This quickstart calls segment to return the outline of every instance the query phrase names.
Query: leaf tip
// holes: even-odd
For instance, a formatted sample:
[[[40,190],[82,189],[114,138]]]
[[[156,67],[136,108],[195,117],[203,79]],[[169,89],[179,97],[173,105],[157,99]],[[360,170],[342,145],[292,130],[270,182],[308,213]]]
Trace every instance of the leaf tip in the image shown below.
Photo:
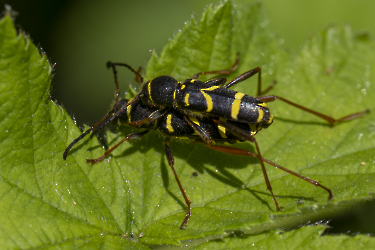
[[[7,4],[4,5],[4,10],[2,14],[2,16],[8,16],[13,20],[11,21],[15,21],[15,19],[18,15],[18,12],[12,9],[11,5]]]

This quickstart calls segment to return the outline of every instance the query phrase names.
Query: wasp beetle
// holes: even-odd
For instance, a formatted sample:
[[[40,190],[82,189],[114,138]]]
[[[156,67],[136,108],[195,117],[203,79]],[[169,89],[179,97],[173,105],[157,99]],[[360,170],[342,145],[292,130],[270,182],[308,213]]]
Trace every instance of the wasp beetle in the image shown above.
[[[66,159],[69,151],[76,143],[92,131],[91,137],[110,122],[114,122],[119,125],[124,124],[145,129],[141,132],[131,133],[118,143],[109,149],[100,157],[96,159],[87,159],[87,163],[94,164],[103,160],[116,148],[125,141],[139,139],[151,129],[157,130],[166,137],[164,147],[168,161],[187,206],[186,215],[181,225],[181,230],[187,223],[191,214],[190,205],[191,203],[175,171],[173,154],[168,145],[169,138],[189,139],[191,141],[200,143],[214,150],[232,155],[251,156],[259,159],[267,187],[273,198],[277,210],[280,209],[267,175],[264,162],[289,173],[327,191],[329,200],[333,198],[332,190],[309,178],[305,177],[263,158],[257,142],[254,137],[256,133],[272,124],[273,117],[268,108],[266,103],[278,99],[300,109],[322,118],[332,125],[338,122],[347,121],[364,115],[368,110],[336,119],[304,107],[278,96],[271,95],[267,96],[261,96],[273,87],[261,92],[261,69],[257,68],[248,71],[226,84],[226,78],[217,78],[204,82],[198,80],[199,75],[212,74],[229,74],[237,68],[239,61],[238,59],[229,70],[210,71],[197,73],[191,79],[187,79],[182,84],[170,76],[159,76],[145,83],[140,73],[127,64],[107,62],[107,67],[112,68],[114,74],[116,89],[114,106],[105,116],[72,142],[64,151],[63,158]],[[125,66],[136,75],[136,79],[142,86],[142,90],[131,100],[119,99],[119,87],[116,66]],[[258,73],[258,97],[252,97],[228,88],[246,79]],[[219,144],[240,142],[249,141],[255,144],[256,154],[250,151]]]

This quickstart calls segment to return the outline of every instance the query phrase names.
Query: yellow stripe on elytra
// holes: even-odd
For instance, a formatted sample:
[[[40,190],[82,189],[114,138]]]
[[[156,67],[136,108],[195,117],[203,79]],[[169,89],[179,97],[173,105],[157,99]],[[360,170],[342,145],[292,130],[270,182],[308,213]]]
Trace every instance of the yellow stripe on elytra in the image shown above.
[[[189,106],[189,96],[188,92],[185,96],[185,105],[188,106]]]
[[[181,88],[182,91],[186,86],[187,85],[182,85]]]
[[[150,100],[153,101],[151,97],[151,86],[152,80],[150,80],[148,84],[148,92]]]
[[[213,107],[213,103],[212,98],[204,91],[212,91],[220,87],[218,86],[211,86],[211,87],[204,89],[202,89],[200,90],[206,100],[207,103],[207,107],[206,112],[208,112],[212,111]]]
[[[265,108],[269,106],[265,103],[258,103],[257,105],[262,107],[266,107]]]
[[[273,121],[273,116],[271,113],[267,122],[269,124],[271,124]]]
[[[251,136],[255,135],[258,131],[257,127],[253,124],[249,124],[251,132],[250,133]]]
[[[192,116],[189,116],[189,119],[194,123],[199,126],[200,126],[200,124],[196,117]]]
[[[241,101],[243,97],[245,94],[238,92],[235,95],[235,99],[232,104],[231,111],[231,117],[235,120],[237,120],[238,113],[239,115]]]
[[[128,121],[130,125],[131,122],[131,106],[133,105],[128,105],[126,109],[127,115],[128,117]],[[128,101],[130,102],[133,98]]]
[[[172,133],[174,132],[174,130],[172,126],[172,116],[170,113],[167,117],[167,120],[166,127],[169,132]]]
[[[262,120],[264,116],[264,112],[261,108],[257,107],[258,111],[258,116],[257,123],[260,123]]]
[[[218,125],[219,132],[221,137],[223,138],[227,138],[226,133],[226,128],[220,125]],[[226,119],[221,118],[218,120],[226,122]]]

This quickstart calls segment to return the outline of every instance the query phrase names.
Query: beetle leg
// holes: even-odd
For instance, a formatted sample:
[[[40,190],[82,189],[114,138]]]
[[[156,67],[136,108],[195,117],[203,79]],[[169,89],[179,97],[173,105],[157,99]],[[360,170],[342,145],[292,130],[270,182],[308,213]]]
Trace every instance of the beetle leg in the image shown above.
[[[182,185],[180,181],[174,168],[174,159],[173,154],[169,146],[168,145],[168,141],[169,141],[168,137],[167,137],[164,143],[164,146],[166,154],[168,161],[169,164],[172,169],[174,175],[177,183],[182,194],[184,198],[185,202],[187,206],[187,210],[185,218],[180,227],[180,229],[183,229],[184,226],[188,224],[187,223],[191,215],[191,210],[190,208],[191,202],[186,194],[186,192],[182,186]]]

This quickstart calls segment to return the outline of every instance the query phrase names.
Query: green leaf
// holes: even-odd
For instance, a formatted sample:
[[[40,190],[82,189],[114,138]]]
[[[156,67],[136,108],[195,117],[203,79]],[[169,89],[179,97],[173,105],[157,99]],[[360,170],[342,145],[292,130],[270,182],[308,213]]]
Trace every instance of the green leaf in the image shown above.
[[[317,226],[309,226],[300,228],[289,232],[275,231],[266,232],[258,235],[248,236],[250,235],[240,235],[238,236],[234,234],[229,237],[223,239],[207,242],[209,243],[204,243],[197,247],[191,248],[195,250],[204,249],[247,249],[251,248],[260,249],[277,249],[281,250],[286,249],[286,250],[295,249],[333,249],[373,249],[375,246],[375,241],[371,236],[358,235],[354,237],[341,235],[341,236],[321,236],[325,228],[324,226],[319,225]]]
[[[202,145],[171,141],[170,145],[175,157],[175,167],[182,184],[192,202],[192,216],[185,230],[178,229],[186,213],[186,206],[166,160],[161,136],[154,132],[135,142],[122,144],[107,160],[95,165],[86,164],[86,158],[98,158],[104,151],[97,139],[86,138],[75,145],[64,162],[62,155],[65,149],[81,132],[63,109],[49,99],[51,67],[45,56],[41,55],[29,39],[15,32],[11,18],[7,16],[0,20],[0,210],[0,244],[5,248],[28,248],[43,247],[73,249],[78,248],[128,249],[160,244],[179,245],[181,241],[199,239],[191,242],[190,246],[225,236],[233,230],[251,235],[282,227],[291,227],[306,219],[338,211],[362,200],[370,199],[375,190],[374,177],[374,112],[358,119],[340,124],[332,128],[320,119],[281,102],[275,101],[269,105],[275,117],[274,125],[260,132],[256,137],[264,157],[282,166],[320,182],[332,190],[335,197],[334,201],[327,201],[327,192],[271,166],[266,166],[274,192],[284,211],[276,212],[272,198],[266,188],[262,172],[256,159],[245,157],[228,156],[211,150]],[[298,55],[291,57],[281,46],[282,42],[268,30],[265,14],[259,5],[238,8],[228,1],[217,7],[207,9],[200,22],[189,21],[165,47],[159,57],[153,52],[146,71],[146,80],[162,74],[171,75],[181,80],[201,71],[230,68],[239,52],[241,60],[240,66],[228,79],[258,66],[262,68],[262,79],[264,88],[277,81],[272,93],[328,115],[339,117],[367,109],[374,110],[374,77],[370,70],[375,67],[374,43],[364,36],[356,36],[348,26],[330,27],[306,41]],[[240,91],[253,96],[256,91],[256,79],[250,79],[234,87]],[[123,139],[122,134],[108,133],[107,138],[110,146]],[[254,151],[252,143],[243,143],[235,146]]]
[[[144,248],[139,244],[121,237],[122,232],[117,223],[113,221],[111,212],[100,196],[102,191],[101,180],[95,183],[94,171],[86,164],[84,159],[80,160],[81,165],[68,163],[62,160],[62,153],[66,147],[67,142],[72,140],[79,133],[77,127],[74,134],[68,133],[68,128],[76,127],[73,122],[63,109],[50,100],[49,95],[52,69],[45,55],[40,53],[27,37],[16,33],[10,16],[6,16],[0,20],[0,122],[0,174],[0,227],[1,231],[0,244],[3,249],[46,247],[65,249],[85,247],[89,248],[98,247],[114,249]]]

